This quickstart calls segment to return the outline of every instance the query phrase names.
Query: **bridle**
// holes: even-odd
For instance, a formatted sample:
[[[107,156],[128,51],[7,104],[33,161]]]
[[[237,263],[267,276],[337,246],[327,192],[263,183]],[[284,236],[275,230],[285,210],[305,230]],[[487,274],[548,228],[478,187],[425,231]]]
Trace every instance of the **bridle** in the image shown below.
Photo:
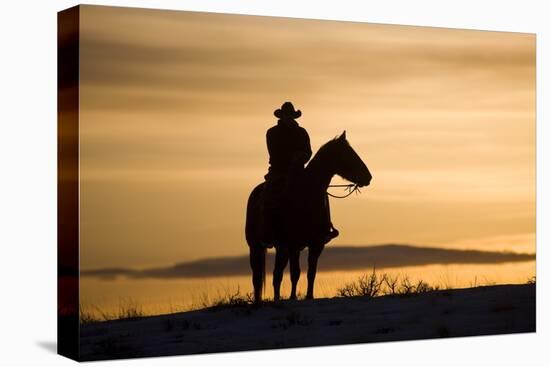
[[[349,191],[347,194],[340,196],[332,194],[331,193],[327,191],[327,195],[331,197],[341,199],[349,197],[349,196],[355,192],[356,194],[361,193],[358,185],[356,184],[341,184],[339,185],[330,185],[327,187],[345,187],[345,191]]]

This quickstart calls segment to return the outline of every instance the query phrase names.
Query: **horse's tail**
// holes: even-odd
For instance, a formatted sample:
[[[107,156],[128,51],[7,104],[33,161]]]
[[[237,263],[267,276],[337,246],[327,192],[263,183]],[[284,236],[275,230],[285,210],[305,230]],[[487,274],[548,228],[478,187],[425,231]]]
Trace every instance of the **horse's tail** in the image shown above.
[[[248,200],[247,205],[246,217],[245,230],[245,237],[249,247],[254,247],[258,245],[261,239],[260,233],[262,209],[262,199],[263,194],[264,184],[262,183],[255,187],[251,193]]]
[[[255,302],[260,302],[265,291],[266,273],[266,249],[260,244],[261,238],[261,213],[262,204],[261,206],[262,194],[264,185],[260,184],[254,189],[250,195],[247,205],[245,236],[249,247],[250,255],[250,265],[252,270],[252,274],[254,290],[254,296]]]
[[[260,283],[262,284],[260,292],[261,296],[262,294],[262,299],[265,294],[266,284],[266,252],[267,252],[266,248],[261,248],[260,261],[259,259],[261,270],[261,278],[262,282]]]

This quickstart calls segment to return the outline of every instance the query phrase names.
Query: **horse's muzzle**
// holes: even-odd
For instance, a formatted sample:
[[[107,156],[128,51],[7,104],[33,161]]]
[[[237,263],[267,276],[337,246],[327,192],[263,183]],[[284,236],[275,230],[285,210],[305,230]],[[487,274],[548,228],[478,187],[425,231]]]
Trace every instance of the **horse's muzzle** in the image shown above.
[[[360,187],[365,187],[369,185],[370,185],[370,183],[372,179],[373,178],[370,178],[366,180],[357,184]]]

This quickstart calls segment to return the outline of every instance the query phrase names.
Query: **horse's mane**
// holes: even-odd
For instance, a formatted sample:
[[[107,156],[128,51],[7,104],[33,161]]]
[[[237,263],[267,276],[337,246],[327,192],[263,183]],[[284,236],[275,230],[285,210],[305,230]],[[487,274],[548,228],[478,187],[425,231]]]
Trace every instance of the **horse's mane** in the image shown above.
[[[345,139],[340,139],[340,137],[336,137],[330,140],[320,147],[309,163],[308,166],[315,162],[319,161],[321,159],[325,158],[326,156],[332,154],[335,149],[339,147],[339,144],[344,144],[349,145],[349,142]]]

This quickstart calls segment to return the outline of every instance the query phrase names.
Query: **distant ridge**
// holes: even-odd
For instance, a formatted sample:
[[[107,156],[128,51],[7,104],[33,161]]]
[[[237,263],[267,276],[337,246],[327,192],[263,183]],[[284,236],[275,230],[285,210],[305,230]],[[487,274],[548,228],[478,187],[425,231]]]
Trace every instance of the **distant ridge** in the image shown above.
[[[458,250],[430,247],[420,247],[408,245],[390,244],[381,245],[360,247],[354,246],[327,246],[322,255],[319,267],[319,271],[356,270],[370,269],[374,266],[380,268],[414,266],[437,264],[494,264],[510,262],[521,262],[535,260],[536,254],[505,252],[494,252],[475,250]],[[141,269],[119,267],[81,270],[80,275],[84,277],[94,277],[106,279],[111,279],[122,276],[130,278],[195,278],[249,275],[250,271],[248,255],[230,257],[210,258],[176,264],[171,266]],[[272,250],[267,256],[267,269],[273,269],[274,254]],[[307,253],[301,255],[301,263],[304,270],[307,265]]]

